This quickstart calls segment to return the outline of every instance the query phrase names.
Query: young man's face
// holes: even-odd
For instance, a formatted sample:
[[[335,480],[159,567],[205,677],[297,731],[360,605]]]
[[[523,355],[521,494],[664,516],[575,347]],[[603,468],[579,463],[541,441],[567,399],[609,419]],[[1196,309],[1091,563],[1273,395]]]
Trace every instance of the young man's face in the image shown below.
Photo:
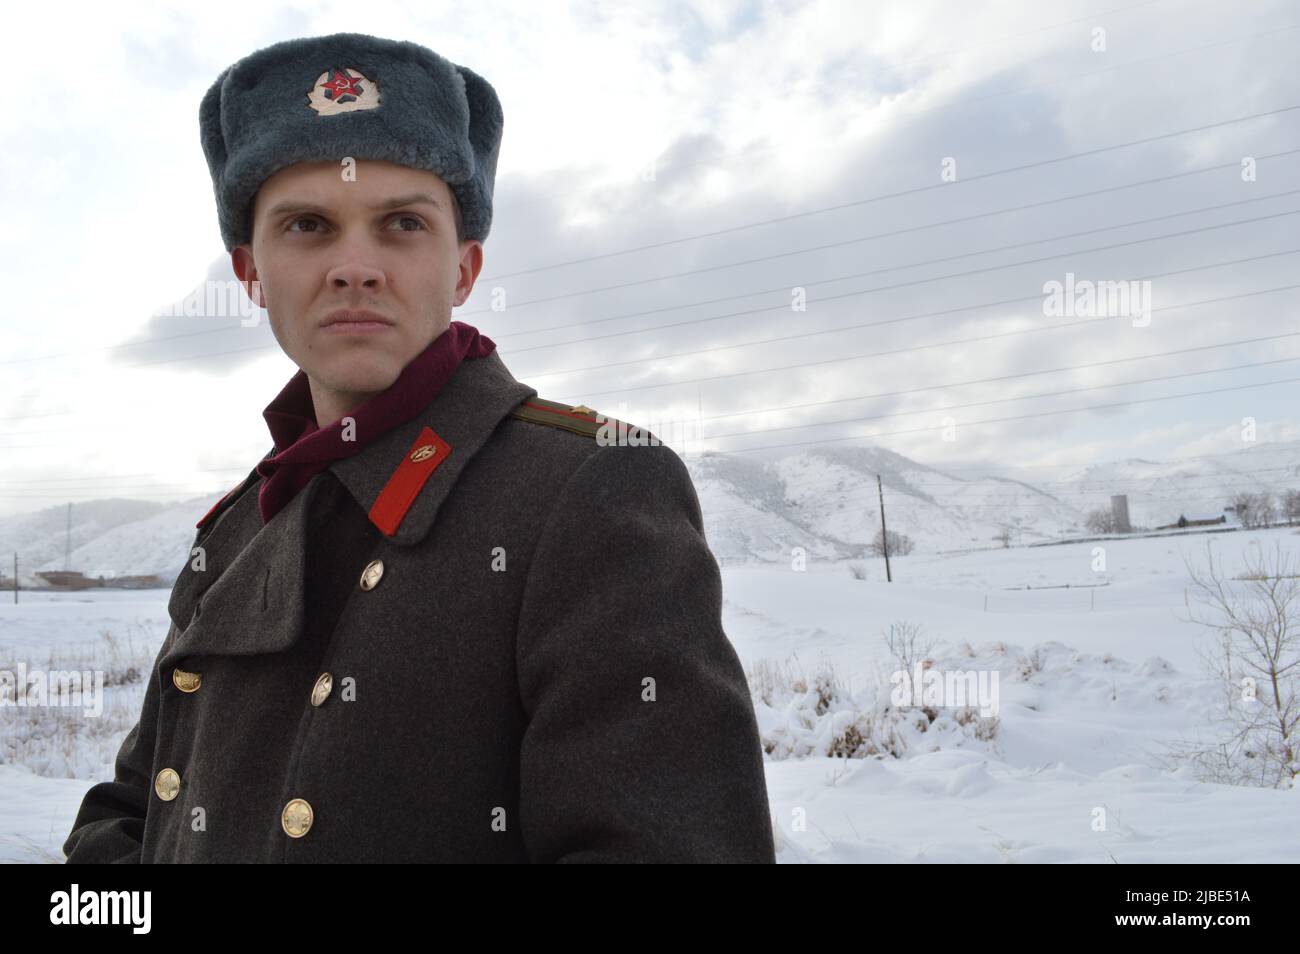
[[[458,242],[450,188],[434,173],[381,161],[358,161],[355,181],[345,180],[336,161],[296,163],[266,179],[255,198],[251,244],[232,250],[232,265],[248,289],[255,302],[266,309],[279,346],[310,378],[318,417],[321,427],[394,383],[405,366],[450,325],[452,307],[464,303],[483,264],[479,241]],[[380,322],[336,322],[341,313],[365,312]]]

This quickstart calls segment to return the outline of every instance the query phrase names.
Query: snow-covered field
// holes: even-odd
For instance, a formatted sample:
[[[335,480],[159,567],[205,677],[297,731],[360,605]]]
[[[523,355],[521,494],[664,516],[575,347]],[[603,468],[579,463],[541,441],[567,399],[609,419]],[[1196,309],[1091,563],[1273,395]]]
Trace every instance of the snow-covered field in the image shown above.
[[[1277,790],[1199,782],[1187,766],[1170,771],[1160,763],[1165,744],[1209,735],[1208,713],[1221,689],[1208,677],[1197,651],[1212,646],[1211,633],[1185,618],[1186,559],[1205,566],[1207,540],[1224,568],[1235,573],[1250,548],[1300,550],[1300,533],[1284,529],[1108,542],[1102,570],[1093,543],[895,559],[893,584],[884,581],[883,565],[871,563],[857,580],[847,564],[810,562],[805,570],[773,565],[725,567],[724,625],[750,675],[764,744],[769,791],[781,862],[1300,862],[1300,788]],[[166,630],[166,590],[95,594],[22,594],[21,604],[0,603],[0,667],[103,668],[125,680],[107,690],[108,708],[97,721],[54,711],[0,708],[0,861],[62,861],[60,849],[88,784],[111,775],[112,756],[137,714],[143,688],[129,670],[149,666]],[[936,667],[997,673],[999,709],[994,720],[944,711],[932,723],[917,710],[886,706],[893,663],[881,633],[899,620],[920,626]],[[850,726],[865,727],[859,757],[874,744],[878,757],[830,758]]]

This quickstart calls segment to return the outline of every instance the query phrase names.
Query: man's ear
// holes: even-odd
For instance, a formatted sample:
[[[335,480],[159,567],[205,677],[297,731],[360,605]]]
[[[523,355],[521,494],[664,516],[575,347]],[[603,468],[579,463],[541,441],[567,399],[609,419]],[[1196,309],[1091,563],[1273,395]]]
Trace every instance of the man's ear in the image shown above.
[[[477,278],[481,271],[484,259],[482,242],[478,240],[467,240],[461,243],[460,250],[459,271],[457,284],[453,297],[453,304],[458,307],[464,303],[470,295]]]
[[[246,245],[238,245],[231,252],[231,259],[232,267],[237,277],[242,284],[249,298],[258,308],[266,308],[256,266],[250,248]]]

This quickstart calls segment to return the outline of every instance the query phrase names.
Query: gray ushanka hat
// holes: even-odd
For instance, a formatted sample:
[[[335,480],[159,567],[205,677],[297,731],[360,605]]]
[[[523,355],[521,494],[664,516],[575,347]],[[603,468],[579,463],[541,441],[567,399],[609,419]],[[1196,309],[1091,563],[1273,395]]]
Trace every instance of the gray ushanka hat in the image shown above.
[[[502,108],[493,87],[475,72],[450,62],[422,45],[351,32],[289,40],[260,49],[223,70],[204,96],[199,111],[201,140],[213,183],[221,232],[227,251],[250,240],[253,199],[264,181],[278,170],[301,161],[356,159],[382,160],[434,172],[448,184],[460,207],[467,239],[485,240],[490,229],[495,172],[503,124]]]

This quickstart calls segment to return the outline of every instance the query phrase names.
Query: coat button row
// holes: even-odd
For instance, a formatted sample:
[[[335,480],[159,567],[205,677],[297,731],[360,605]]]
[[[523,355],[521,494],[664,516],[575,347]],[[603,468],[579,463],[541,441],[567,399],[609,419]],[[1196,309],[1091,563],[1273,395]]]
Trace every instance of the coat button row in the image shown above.
[[[312,808],[306,800],[299,798],[294,798],[287,803],[282,812],[282,826],[284,830],[290,837],[299,838],[305,835],[312,825],[314,816]]]
[[[299,838],[305,835],[312,825],[314,817],[312,807],[305,799],[295,798],[287,803],[282,811],[281,821],[283,829],[290,837]],[[176,799],[180,785],[180,776],[173,768],[163,768],[156,777],[154,787],[156,793],[161,800],[170,801]]]
[[[311,705],[318,707],[324,703],[332,691],[332,675],[327,672],[321,674],[316,681],[311,692]],[[201,674],[188,672],[176,668],[173,673],[173,683],[182,692],[191,693],[197,691],[201,683]]]
[[[283,809],[281,820],[284,831],[291,837],[298,838],[304,836],[312,826],[313,812],[307,800],[296,798],[289,801]],[[175,799],[180,788],[180,776],[174,769],[165,768],[157,774],[154,789],[161,800],[168,801]],[[201,674],[185,671],[178,667],[173,670],[173,683],[181,692],[192,693],[201,687]],[[382,577],[384,569],[382,560],[372,560],[363,570],[360,580],[361,590],[366,591],[373,590]],[[311,701],[313,706],[320,706],[332,692],[332,675],[327,672],[320,675],[313,686]]]

